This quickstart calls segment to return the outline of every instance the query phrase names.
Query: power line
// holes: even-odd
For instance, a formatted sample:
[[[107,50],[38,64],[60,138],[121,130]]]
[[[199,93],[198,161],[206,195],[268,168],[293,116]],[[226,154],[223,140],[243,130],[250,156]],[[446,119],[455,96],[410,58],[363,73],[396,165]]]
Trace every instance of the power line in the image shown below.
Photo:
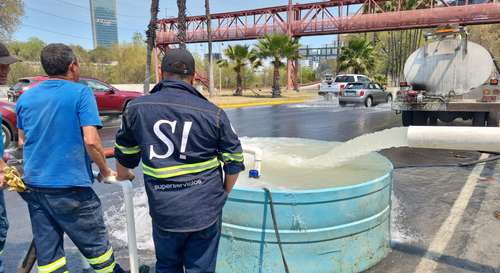
[[[92,38],[88,37],[78,36],[60,32],[54,31],[36,26],[24,23],[20,24],[23,26],[32,28],[51,33],[74,38],[88,41],[92,41]]]
[[[91,25],[91,22],[87,22],[67,17],[60,16],[56,14],[48,12],[35,8],[26,6],[27,9],[35,11],[40,13],[58,18],[69,21],[71,21],[83,24],[90,25]],[[120,27],[117,23],[117,28],[120,29],[134,31],[143,31],[141,30],[133,29],[124,27]]]
[[[89,25],[92,23],[90,22],[82,21],[71,18],[60,16],[53,13],[47,12],[39,9],[26,6],[25,7],[25,8],[47,15],[55,17],[66,20],[75,22],[84,24]]]
[[[69,5],[73,6],[87,10],[90,10],[90,7],[77,4],[69,2],[65,0],[52,0],[55,1]],[[144,16],[129,15],[125,14],[117,13],[115,14],[121,16],[125,17],[141,19],[144,19]]]

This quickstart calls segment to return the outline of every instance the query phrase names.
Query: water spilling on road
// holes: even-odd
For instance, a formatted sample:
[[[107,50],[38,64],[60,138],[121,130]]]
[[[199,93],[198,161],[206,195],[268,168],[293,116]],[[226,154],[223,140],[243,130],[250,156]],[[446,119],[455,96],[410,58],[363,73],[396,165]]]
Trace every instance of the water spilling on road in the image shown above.
[[[339,102],[337,97],[333,97],[329,99],[319,96],[312,99],[303,103],[286,105],[287,108],[304,109],[308,109],[312,111],[320,111],[337,112],[356,111],[366,113],[391,112],[391,103],[385,103],[379,104],[369,108],[362,104],[349,104],[341,106]]]

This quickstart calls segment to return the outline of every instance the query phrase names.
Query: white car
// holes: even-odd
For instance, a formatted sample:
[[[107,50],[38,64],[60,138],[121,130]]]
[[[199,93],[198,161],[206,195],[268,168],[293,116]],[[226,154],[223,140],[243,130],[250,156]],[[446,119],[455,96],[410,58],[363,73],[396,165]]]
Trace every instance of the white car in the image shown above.
[[[337,75],[333,81],[329,80],[325,80],[320,83],[320,88],[318,94],[321,95],[333,94],[338,97],[340,91],[344,89],[348,83],[370,83],[371,81],[367,76],[359,74],[341,74]],[[328,76],[330,75],[325,75]]]

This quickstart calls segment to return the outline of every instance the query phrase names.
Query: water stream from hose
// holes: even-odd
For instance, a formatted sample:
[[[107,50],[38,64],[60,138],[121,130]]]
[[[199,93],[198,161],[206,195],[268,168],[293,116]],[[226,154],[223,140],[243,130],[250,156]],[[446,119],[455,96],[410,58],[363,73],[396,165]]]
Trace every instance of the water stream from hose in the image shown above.
[[[408,127],[396,127],[372,133],[359,136],[334,147],[329,151],[325,153],[304,162],[303,163],[302,167],[319,169],[329,167],[337,167],[345,164],[359,157],[367,154],[385,149],[403,147],[408,147],[407,133]]]

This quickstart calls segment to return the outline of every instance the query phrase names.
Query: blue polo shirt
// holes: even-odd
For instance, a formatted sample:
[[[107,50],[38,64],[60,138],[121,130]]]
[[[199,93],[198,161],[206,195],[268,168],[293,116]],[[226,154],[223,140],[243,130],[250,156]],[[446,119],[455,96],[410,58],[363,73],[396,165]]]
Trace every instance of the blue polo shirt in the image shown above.
[[[24,179],[27,184],[34,187],[52,188],[87,187],[91,185],[93,180],[90,160],[85,148],[82,130],[82,126],[102,126],[94,96],[90,88],[80,84],[65,80],[51,79],[43,82],[23,94],[16,104],[17,122],[17,127],[25,132],[24,155]]]

